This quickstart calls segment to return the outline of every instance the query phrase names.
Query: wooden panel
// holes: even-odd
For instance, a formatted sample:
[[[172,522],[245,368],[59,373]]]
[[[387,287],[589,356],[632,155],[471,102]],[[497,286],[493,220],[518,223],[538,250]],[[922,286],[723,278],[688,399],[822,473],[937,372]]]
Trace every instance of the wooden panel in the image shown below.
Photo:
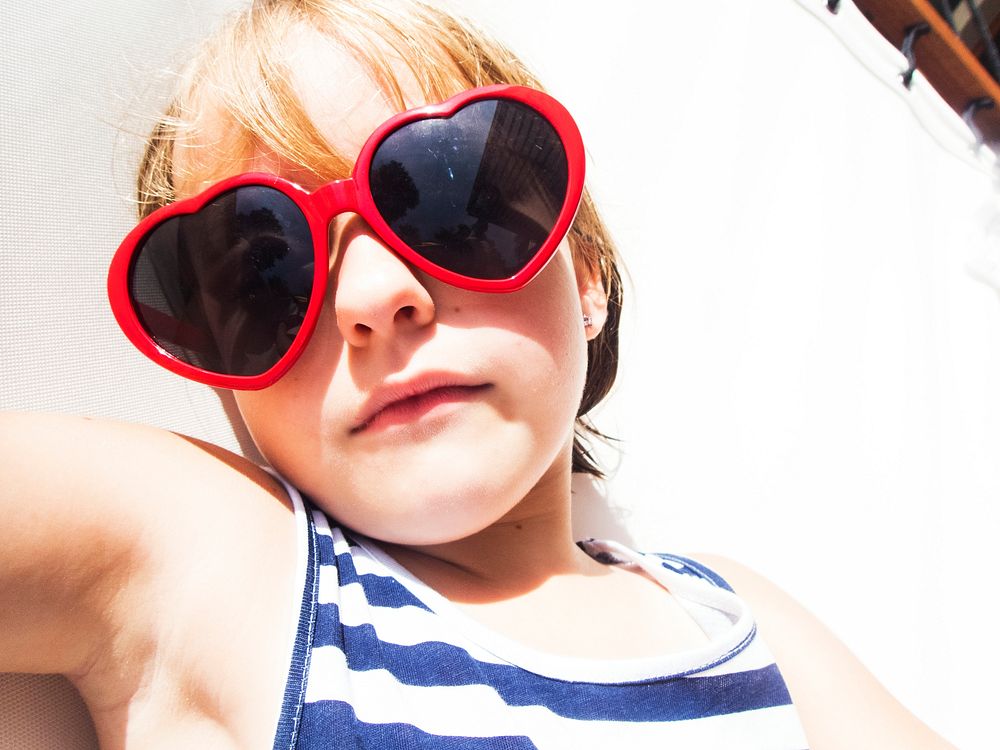
[[[901,47],[907,28],[925,21],[930,27],[930,32],[917,40],[914,46],[917,68],[960,115],[973,100],[988,96],[996,105],[991,109],[981,109],[973,119],[987,142],[1000,142],[1000,87],[927,0],[854,0],[855,4],[879,31],[897,48]]]

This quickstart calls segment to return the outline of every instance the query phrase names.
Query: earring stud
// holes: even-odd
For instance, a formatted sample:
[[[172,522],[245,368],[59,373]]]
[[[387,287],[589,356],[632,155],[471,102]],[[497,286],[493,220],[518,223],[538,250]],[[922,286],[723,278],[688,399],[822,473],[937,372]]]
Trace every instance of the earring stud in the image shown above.
[[[587,314],[583,314],[583,325],[586,329],[593,326],[593,320],[591,316]]]

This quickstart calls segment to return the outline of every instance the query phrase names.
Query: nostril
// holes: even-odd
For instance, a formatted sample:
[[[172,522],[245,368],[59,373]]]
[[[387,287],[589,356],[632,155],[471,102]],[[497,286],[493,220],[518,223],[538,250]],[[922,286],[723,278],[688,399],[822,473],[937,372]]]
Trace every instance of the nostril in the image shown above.
[[[355,323],[354,328],[355,332],[360,335],[366,335],[371,333],[372,329],[367,325],[360,323]]]
[[[407,320],[412,320],[416,314],[416,308],[411,305],[407,305],[400,308],[396,313],[396,318],[398,321]]]

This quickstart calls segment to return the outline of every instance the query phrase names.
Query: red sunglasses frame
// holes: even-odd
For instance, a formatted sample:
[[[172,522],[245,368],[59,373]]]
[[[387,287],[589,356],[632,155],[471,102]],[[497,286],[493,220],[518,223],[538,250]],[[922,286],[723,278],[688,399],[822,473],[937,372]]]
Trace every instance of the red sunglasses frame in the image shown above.
[[[109,268],[108,292],[113,314],[126,336],[145,356],[174,373],[211,386],[242,390],[257,390],[273,384],[291,368],[312,336],[326,293],[329,270],[328,224],[337,215],[348,211],[360,215],[383,242],[408,263],[447,284],[478,292],[510,292],[522,288],[545,266],[568,231],[579,206],[584,182],[585,158],[581,135],[569,112],[550,95],[525,87],[501,84],[469,89],[439,104],[420,107],[395,115],[376,129],[363,146],[349,178],[331,182],[311,192],[274,174],[249,173],[227,178],[195,196],[164,206],[143,219],[123,240]],[[565,150],[568,172],[566,197],[551,232],[532,259],[512,277],[500,279],[476,279],[444,268],[419,255],[395,234],[377,210],[369,185],[370,163],[378,147],[391,133],[415,121],[449,117],[472,102],[491,99],[509,100],[526,105],[543,116],[553,126]],[[195,213],[223,193],[248,184],[276,189],[292,200],[305,216],[311,232],[315,257],[312,293],[300,330],[286,353],[269,370],[254,376],[218,374],[183,362],[161,347],[147,332],[138,319],[129,290],[129,277],[137,249],[152,230],[171,217]]]

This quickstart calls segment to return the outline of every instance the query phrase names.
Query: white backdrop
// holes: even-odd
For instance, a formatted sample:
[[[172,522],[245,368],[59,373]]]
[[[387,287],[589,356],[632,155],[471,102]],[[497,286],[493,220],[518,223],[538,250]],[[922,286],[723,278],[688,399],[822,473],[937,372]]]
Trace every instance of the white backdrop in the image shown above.
[[[720,552],[755,567],[789,590],[833,628],[906,705],[961,747],[988,747],[999,657],[989,636],[1000,609],[990,591],[1000,529],[1000,207],[993,159],[918,75],[909,93],[897,81],[904,59],[872,30],[849,1],[831,16],[822,0],[720,0],[710,3],[585,2],[452,0],[522,54],[577,117],[589,149],[589,182],[619,241],[630,273],[620,383],[598,424],[621,439],[622,452],[602,451],[616,469],[606,500],[584,482],[579,485],[580,533],[625,535],[643,548]],[[149,421],[237,447],[211,392],[161,374],[127,348],[102,301],[105,261],[130,222],[127,200],[134,139],[115,130],[122,121],[139,127],[158,104],[156,90],[182,47],[224,3],[119,3],[85,10],[77,4],[7,2],[0,147],[0,407],[67,409]]]

